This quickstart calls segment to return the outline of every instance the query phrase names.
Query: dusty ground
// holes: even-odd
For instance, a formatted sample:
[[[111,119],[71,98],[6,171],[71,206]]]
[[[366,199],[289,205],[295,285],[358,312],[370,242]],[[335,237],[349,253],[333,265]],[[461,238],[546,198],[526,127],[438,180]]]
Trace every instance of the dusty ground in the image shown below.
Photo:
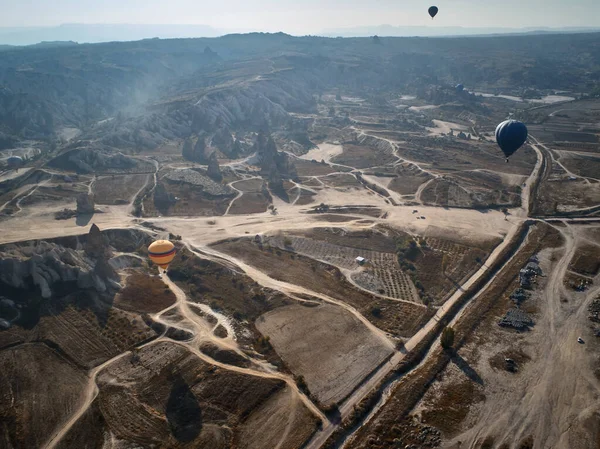
[[[326,405],[340,402],[354,389],[356,385],[392,352],[388,343],[375,336],[357,319],[342,308],[332,305],[305,304],[282,307],[259,317],[256,324],[259,331],[270,338],[271,343],[293,373],[304,377],[310,391],[321,404]]]
[[[424,121],[406,111],[412,122],[386,124],[386,114],[360,101],[343,101],[353,125],[335,131],[329,122],[310,131],[330,133],[328,142],[294,160],[300,180],[286,182],[287,201],[272,195],[277,214],[266,211],[267,196],[245,160],[232,163],[244,173],[225,179],[235,191],[226,198],[211,198],[193,188],[164,182],[167,193],[178,197],[177,204],[160,211],[148,189],[156,187],[152,166],[165,170],[178,166],[179,143],[166,145],[167,159],[148,163],[148,173],[131,184],[119,184],[123,204],[100,205],[93,216],[54,221],[54,212],[73,202],[71,193],[96,189],[102,198],[112,193],[111,177],[81,181],[61,192],[51,174],[2,193],[2,243],[85,233],[93,221],[103,229],[156,226],[161,236],[178,235],[191,251],[181,249],[171,278],[154,279],[148,301],[142,305],[135,277],[107,311],[82,301],[41,316],[35,334],[56,343],[87,372],[80,398],[72,398],[70,408],[32,444],[49,447],[79,447],[88,440],[102,446],[105,431],[111,448],[167,442],[178,448],[168,406],[171,393],[180,401],[198,400],[204,424],[191,441],[205,447],[297,448],[309,439],[322,412],[301,391],[281,360],[292,373],[301,375],[320,402],[339,402],[342,419],[405,357],[393,347],[402,336],[407,350],[413,349],[447,309],[444,299],[451,303],[486,270],[485,260],[499,241],[509,238],[527,215],[529,192],[540,147],[554,158],[550,172],[554,185],[566,188],[565,207],[596,205],[594,165],[573,154],[596,151],[592,133],[572,130],[558,114],[548,119],[554,130],[540,130],[541,137],[559,133],[560,141],[550,150],[542,144],[524,148],[507,164],[492,143],[429,135]],[[527,335],[494,328],[495,341],[468,342],[415,411],[426,422],[441,429],[446,447],[462,441],[481,445],[485,439],[518,444],[533,436],[535,446],[585,447],[597,438],[598,388],[596,347],[587,320],[587,306],[598,291],[564,292],[563,279],[573,270],[598,282],[593,232],[567,226],[565,249],[543,255],[543,269],[550,274],[540,285],[540,297],[525,305],[537,323]],[[389,289],[365,291],[371,280],[352,275],[371,272],[350,267],[350,255],[332,266],[314,260],[333,256],[309,251],[294,253],[283,246],[259,249],[252,239],[281,233],[316,240],[334,228],[342,228],[349,238],[320,239],[359,253],[367,250],[393,256],[396,241],[376,236],[383,225],[428,246],[410,262],[421,274],[404,283],[419,281],[437,302],[431,307],[400,300],[406,297]],[[389,403],[388,415],[396,418],[405,398],[426,393],[411,376]],[[138,316],[144,310],[158,323],[173,326],[164,336],[175,341],[148,342],[155,335]],[[32,333],[15,328],[1,333],[2,347],[31,341]],[[499,369],[498,360],[507,354],[524,366],[515,376]],[[324,429],[306,446],[313,449],[339,426],[324,419]],[[507,218],[498,210],[448,208],[478,204],[511,207]],[[460,124],[458,118],[434,122],[436,135]],[[455,203],[440,184],[451,182],[455,190],[468,192]],[[389,353],[393,357],[362,384],[361,380]],[[555,180],[570,173],[588,177],[568,184]],[[396,436],[417,427],[403,421],[394,431]],[[329,213],[309,213],[322,202],[329,207]],[[147,221],[130,216],[137,203]],[[302,306],[299,302],[316,300],[323,304],[314,308]],[[419,113],[438,113],[436,106],[424,105]],[[253,321],[260,316],[265,320],[253,329]],[[272,337],[262,340],[258,330]],[[587,344],[576,344],[579,334]],[[440,355],[435,346],[431,358]]]
[[[102,176],[94,180],[92,191],[95,196],[95,201],[99,204],[128,204],[132,201],[134,196],[149,182],[152,175],[144,174],[138,174],[136,175]]]
[[[0,372],[0,446],[8,448],[15,447],[41,447],[49,434],[75,411],[81,401],[85,384],[87,380],[84,373],[71,365],[44,344],[28,344],[0,352],[0,361],[2,368]]]

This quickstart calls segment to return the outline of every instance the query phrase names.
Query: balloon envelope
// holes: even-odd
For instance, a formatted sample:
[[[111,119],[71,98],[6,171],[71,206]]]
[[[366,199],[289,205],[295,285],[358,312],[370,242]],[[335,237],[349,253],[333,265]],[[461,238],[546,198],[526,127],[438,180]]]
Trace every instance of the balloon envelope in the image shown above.
[[[7,160],[8,165],[11,167],[18,167],[22,165],[23,164],[23,160],[21,157],[17,156],[10,156]]]
[[[153,263],[166,270],[169,264],[173,259],[175,255],[176,251],[174,245],[170,241],[164,240],[157,240],[151,244],[148,248],[149,257]]]
[[[497,126],[495,134],[497,143],[507,158],[516,152],[526,141],[528,134],[527,127],[522,122],[515,120],[506,120]]]
[[[433,18],[437,15],[438,11],[438,7],[434,6],[431,6],[428,10],[430,16]]]

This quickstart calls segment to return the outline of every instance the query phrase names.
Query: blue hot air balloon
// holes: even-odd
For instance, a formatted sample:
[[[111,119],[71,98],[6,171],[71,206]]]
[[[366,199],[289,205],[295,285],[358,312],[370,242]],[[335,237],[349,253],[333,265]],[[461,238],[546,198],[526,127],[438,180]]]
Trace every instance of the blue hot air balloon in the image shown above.
[[[11,156],[7,159],[7,163],[10,168],[15,169],[20,168],[23,164],[23,160],[21,157],[17,156]]]
[[[430,15],[432,19],[436,16],[439,10],[438,11],[438,7],[434,6],[431,6],[428,10],[429,14]]]
[[[505,155],[508,163],[508,158],[518,150],[526,141],[528,134],[528,130],[524,123],[516,120],[506,120],[498,125],[495,132],[496,140],[499,146]]]

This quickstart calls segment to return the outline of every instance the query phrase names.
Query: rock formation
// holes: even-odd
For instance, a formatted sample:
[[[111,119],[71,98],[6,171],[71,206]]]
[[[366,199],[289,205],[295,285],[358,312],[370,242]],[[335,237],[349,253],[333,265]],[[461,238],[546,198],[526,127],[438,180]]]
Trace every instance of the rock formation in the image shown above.
[[[209,159],[207,152],[206,141],[204,136],[200,135],[193,146],[191,138],[185,139],[182,151],[182,156],[186,159],[193,162],[203,163],[207,163]]]
[[[81,193],[81,194],[77,196],[77,215],[82,215],[93,214],[95,210],[95,205],[93,195],[85,193]]]
[[[87,255],[84,251],[66,248],[56,244],[43,241],[31,246],[14,248],[12,251],[2,254],[0,260],[0,281],[12,287],[26,289],[33,288],[38,289],[43,298],[50,298],[53,294],[53,289],[57,285],[69,282],[76,284],[78,288],[92,288],[101,293],[113,288],[118,287],[116,274],[112,268],[106,269],[107,260],[103,258],[95,260]]]
[[[221,182],[223,178],[218,161],[216,154],[216,152],[213,152],[209,159],[207,172],[209,177],[218,182]]]

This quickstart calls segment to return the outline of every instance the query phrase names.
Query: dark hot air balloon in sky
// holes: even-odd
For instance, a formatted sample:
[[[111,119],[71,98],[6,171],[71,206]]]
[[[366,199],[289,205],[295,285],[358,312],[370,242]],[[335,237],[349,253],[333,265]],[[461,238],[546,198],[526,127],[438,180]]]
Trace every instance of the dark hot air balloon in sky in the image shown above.
[[[7,163],[9,167],[13,169],[17,169],[22,166],[24,161],[21,157],[17,156],[11,156],[7,159]]]
[[[432,19],[437,15],[438,11],[438,7],[434,6],[432,6],[428,9],[429,15],[430,15]]]
[[[496,140],[499,146],[505,155],[508,163],[508,158],[518,150],[526,141],[528,134],[527,128],[524,123],[516,120],[506,120],[498,125],[495,132]]]

